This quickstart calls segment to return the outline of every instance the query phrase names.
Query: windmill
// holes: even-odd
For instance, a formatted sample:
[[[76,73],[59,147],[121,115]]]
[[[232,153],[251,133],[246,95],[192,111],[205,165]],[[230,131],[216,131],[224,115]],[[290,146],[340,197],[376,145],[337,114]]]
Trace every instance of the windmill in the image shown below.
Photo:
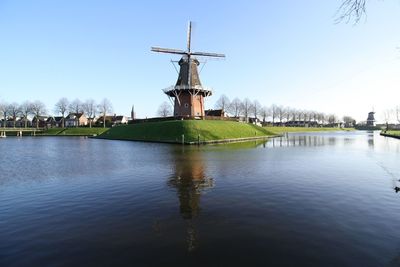
[[[375,112],[373,111],[371,112],[370,113],[369,111],[367,120],[366,125],[369,126],[375,126],[375,118],[374,116]]]
[[[173,49],[156,47],[152,47],[151,51],[155,52],[182,55],[182,57],[179,61],[180,70],[178,75],[178,79],[175,85],[167,88],[163,90],[165,94],[173,100],[174,104],[174,116],[181,118],[186,117],[190,118],[197,117],[205,117],[204,108],[204,98],[212,95],[212,91],[202,86],[199,76],[198,67],[200,63],[196,57],[200,56],[202,57],[225,58],[224,54],[201,52],[191,52],[191,37],[192,23],[189,21],[187,36],[187,50],[185,51],[177,49]]]

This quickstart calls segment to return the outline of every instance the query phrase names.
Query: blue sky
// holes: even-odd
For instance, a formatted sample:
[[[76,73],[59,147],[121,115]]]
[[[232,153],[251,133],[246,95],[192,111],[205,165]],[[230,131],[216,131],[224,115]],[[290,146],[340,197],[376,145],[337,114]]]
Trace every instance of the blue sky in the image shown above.
[[[159,105],[168,98],[160,90],[175,83],[177,75],[170,61],[180,57],[149,52],[151,45],[185,49],[187,21],[191,20],[195,23],[192,40],[193,50],[226,53],[226,60],[208,60],[201,74],[202,84],[214,88],[214,95],[205,102],[210,109],[221,94],[233,97],[256,99],[264,105],[276,104],[331,113],[352,115],[359,120],[365,120],[367,112],[374,108],[379,119],[381,110],[400,105],[400,51],[395,49],[400,45],[400,3],[396,1],[369,1],[367,17],[357,25],[334,23],[336,10],[340,4],[341,0],[267,1],[123,1],[58,0],[14,1],[0,0],[0,99],[9,102],[40,99],[52,112],[55,102],[61,97],[85,99],[92,98],[98,101],[105,97],[110,99],[116,113],[128,115],[133,103],[139,117],[154,116]]]

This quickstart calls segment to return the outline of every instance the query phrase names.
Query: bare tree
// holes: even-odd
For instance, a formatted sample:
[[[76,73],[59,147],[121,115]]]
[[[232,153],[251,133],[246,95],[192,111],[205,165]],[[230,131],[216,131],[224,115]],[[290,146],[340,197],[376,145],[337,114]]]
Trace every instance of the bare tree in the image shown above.
[[[310,121],[316,122],[317,120],[317,112],[314,111],[310,111]]]
[[[36,118],[36,128],[39,128],[39,124],[40,116],[44,115],[46,112],[46,108],[43,102],[42,102],[38,100],[36,101],[35,101],[31,104],[31,108],[32,112]]]
[[[398,123],[400,124],[400,106],[397,106],[396,109],[395,113],[396,111],[396,118]]]
[[[264,125],[266,122],[267,117],[270,116],[270,110],[269,108],[264,106],[261,110],[260,112],[263,122]]]
[[[345,127],[351,127],[355,126],[355,122],[357,122],[350,116],[343,116],[343,121],[345,125]]]
[[[98,106],[98,109],[103,118],[103,125],[104,129],[106,126],[106,118],[107,114],[111,113],[113,109],[112,110],[112,105],[110,101],[106,98],[104,98],[100,103]]]
[[[278,106],[276,110],[277,110],[277,115],[280,122],[281,124],[285,116],[285,108],[282,106]]]
[[[92,128],[92,124],[93,120],[96,115],[97,110],[97,106],[94,100],[92,99],[88,99],[82,104],[82,108],[83,112],[87,115],[89,122],[89,127]]]
[[[230,102],[229,98],[225,95],[223,95],[225,94],[221,95],[219,99],[216,101],[215,108],[220,109],[224,110],[222,111],[227,111],[229,108]]]
[[[29,101],[25,101],[25,102],[21,104],[21,112],[23,116],[24,120],[24,128],[27,128],[28,118],[28,117],[32,112],[32,105]]]
[[[306,110],[303,112],[304,114],[303,113],[304,117],[304,121],[306,122],[310,122],[311,120],[311,112],[307,110]]]
[[[3,125],[4,129],[6,126],[7,116],[8,108],[7,110],[8,104],[5,102],[0,102],[0,113],[2,114],[3,120]]]
[[[235,117],[238,117],[240,115],[241,111],[242,103],[240,99],[236,98],[234,99],[233,99],[229,106],[229,113]]]
[[[251,108],[251,104],[252,104],[250,100],[247,98],[245,98],[242,103],[242,114],[244,115],[246,123],[247,121],[248,123],[248,120]]]
[[[170,104],[168,102],[164,101],[159,107],[157,112],[158,116],[165,117],[171,116],[172,114],[172,108]]]
[[[251,105],[251,109],[252,115],[253,115],[255,119],[259,117],[262,107],[261,109],[261,105],[256,99]]]
[[[16,104],[15,102],[10,104],[7,107],[8,112],[11,116],[13,121],[13,128],[17,127],[16,126],[16,120],[17,118],[21,113],[20,107],[17,102]]]
[[[391,121],[393,113],[393,110],[387,109],[388,110],[384,110],[382,114],[382,117],[385,122],[386,126],[386,130],[390,129],[389,128],[389,122]]]
[[[324,125],[326,121],[326,117],[328,117],[323,113],[318,113],[317,117],[319,122]]]
[[[292,109],[290,107],[286,107],[288,108],[285,108],[285,112],[286,122],[290,121],[290,119],[292,116]]]
[[[83,113],[83,106],[82,102],[78,99],[76,99],[70,103],[69,106],[69,112],[74,114],[76,119],[76,127],[80,126],[79,125],[79,121],[78,114]]]
[[[299,115],[298,113],[299,119],[299,121],[303,121],[304,125],[306,121],[306,111],[304,110],[299,110]]]
[[[343,0],[343,1],[339,8],[337,13],[338,15],[336,21],[336,22],[340,22],[344,21],[349,22],[354,18],[355,23],[359,22],[361,18],[362,18],[366,11],[366,1],[368,0]]]
[[[65,114],[67,111],[69,106],[69,102],[67,98],[64,97],[60,99],[59,100],[55,105],[55,109],[56,113],[57,113],[61,114],[63,119],[62,120],[62,128],[66,127],[65,126]]]
[[[272,120],[273,126],[275,122],[276,117],[277,119],[278,113],[278,106],[274,104],[273,104],[270,109]]]
[[[295,121],[300,121],[299,116],[299,112],[300,114],[299,110],[295,109],[292,109],[292,120]]]
[[[72,113],[76,113],[77,114],[82,112],[82,107],[83,109],[82,105],[83,105],[81,101],[78,99],[76,99],[72,101],[68,106],[68,111]]]
[[[332,114],[328,115],[328,122],[329,124],[333,124],[337,123],[338,120],[335,114]]]

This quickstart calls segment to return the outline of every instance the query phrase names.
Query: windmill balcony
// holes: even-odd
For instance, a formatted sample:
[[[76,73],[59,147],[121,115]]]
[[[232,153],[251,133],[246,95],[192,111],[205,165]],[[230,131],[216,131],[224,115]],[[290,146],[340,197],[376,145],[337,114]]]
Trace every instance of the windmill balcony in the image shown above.
[[[192,86],[186,85],[173,85],[161,90],[165,93],[167,94],[172,91],[189,90],[197,90],[209,92],[210,96],[212,93],[212,88],[208,87],[201,86],[197,85]]]

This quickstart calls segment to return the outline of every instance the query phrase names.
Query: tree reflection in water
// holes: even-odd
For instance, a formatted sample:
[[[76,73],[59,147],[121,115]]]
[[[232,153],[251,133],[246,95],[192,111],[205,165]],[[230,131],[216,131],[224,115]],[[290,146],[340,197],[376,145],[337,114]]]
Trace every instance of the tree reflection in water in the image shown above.
[[[206,176],[205,165],[200,152],[191,148],[187,150],[183,149],[179,152],[175,153],[174,175],[168,180],[168,185],[176,189],[178,195],[180,206],[180,213],[186,223],[187,243],[188,251],[194,251],[198,246],[197,231],[195,226],[194,219],[200,214],[200,198],[203,191],[210,188],[214,187],[214,182],[212,178]]]

